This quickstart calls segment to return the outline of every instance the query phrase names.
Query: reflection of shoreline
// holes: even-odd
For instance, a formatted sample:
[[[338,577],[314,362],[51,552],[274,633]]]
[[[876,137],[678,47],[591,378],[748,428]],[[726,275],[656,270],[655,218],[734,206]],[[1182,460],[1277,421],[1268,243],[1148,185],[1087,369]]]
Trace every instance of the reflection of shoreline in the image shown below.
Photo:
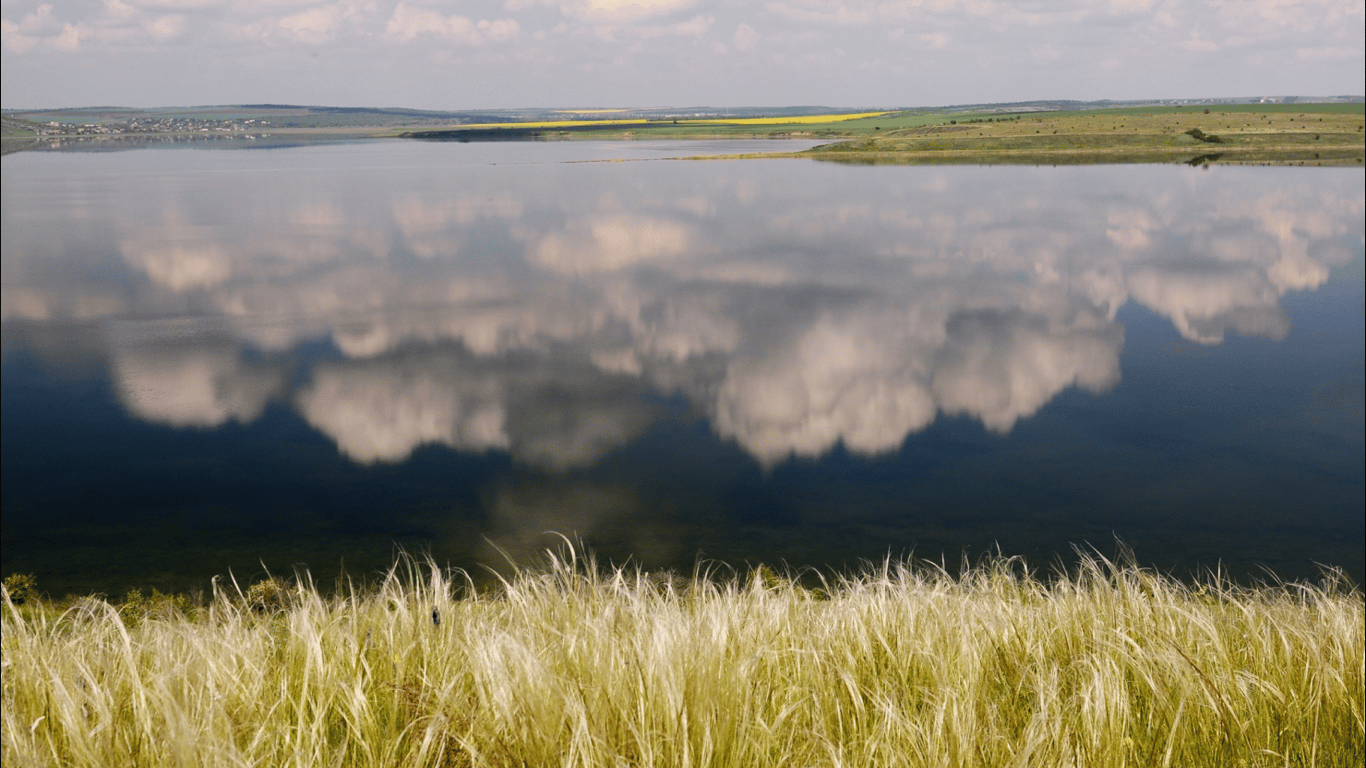
[[[237,149],[279,149],[314,146],[331,143],[354,142],[372,138],[382,138],[373,130],[273,129],[248,133],[227,131],[212,133],[118,134],[83,136],[45,136],[6,138],[0,145],[4,155],[26,152],[80,153],[85,152],[119,152],[147,149],[170,148]]]
[[[827,152],[808,152],[793,156],[851,165],[882,166],[995,165],[1050,166],[1123,165],[1150,164],[1293,166],[1333,167],[1359,167],[1366,152],[1359,147],[1325,147],[1312,144],[1300,144],[1271,148],[1252,148],[1223,150],[1213,154],[1191,149],[1157,148],[1139,151],[1121,149],[997,150],[987,149],[975,150],[871,151],[851,153]]]

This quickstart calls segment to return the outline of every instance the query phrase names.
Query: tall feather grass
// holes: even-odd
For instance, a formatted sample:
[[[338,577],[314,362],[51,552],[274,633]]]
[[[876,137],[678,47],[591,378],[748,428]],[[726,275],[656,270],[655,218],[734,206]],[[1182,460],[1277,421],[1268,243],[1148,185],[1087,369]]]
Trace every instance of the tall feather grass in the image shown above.
[[[732,578],[662,578],[625,568],[604,568],[572,548],[490,590],[476,591],[463,576],[405,558],[376,586],[326,595],[303,575],[270,600],[249,602],[231,585],[189,612],[167,603],[130,613],[99,599],[80,600],[61,612],[51,606],[3,604],[3,764],[27,766],[1195,766],[1361,766],[1366,738],[1362,592],[1332,573],[1318,586],[1285,584],[1248,588],[1214,578],[1194,586],[1095,556],[1066,574],[1030,575],[1018,560],[997,558],[955,575],[925,564],[890,561],[811,590],[764,569]]]

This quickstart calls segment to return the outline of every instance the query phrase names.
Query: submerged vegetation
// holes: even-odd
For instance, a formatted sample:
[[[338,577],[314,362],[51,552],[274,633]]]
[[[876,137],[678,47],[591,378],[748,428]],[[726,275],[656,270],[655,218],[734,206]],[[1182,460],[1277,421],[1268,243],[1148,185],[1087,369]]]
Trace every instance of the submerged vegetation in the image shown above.
[[[240,588],[231,580],[199,605],[151,599],[124,611],[101,599],[81,599],[63,608],[33,600],[18,606],[6,592],[3,608],[3,759],[5,766],[316,766],[839,766],[1207,766],[1360,765],[1366,750],[1362,592],[1334,573],[1318,585],[1239,587],[1216,577],[1192,586],[1136,567],[1091,556],[1067,574],[1032,575],[1018,559],[997,558],[955,575],[932,565],[890,561],[813,589],[761,567],[745,577],[688,579],[599,566],[569,550],[538,570],[522,572],[489,591],[474,590],[462,575],[404,559],[378,585],[323,594],[306,576]]]

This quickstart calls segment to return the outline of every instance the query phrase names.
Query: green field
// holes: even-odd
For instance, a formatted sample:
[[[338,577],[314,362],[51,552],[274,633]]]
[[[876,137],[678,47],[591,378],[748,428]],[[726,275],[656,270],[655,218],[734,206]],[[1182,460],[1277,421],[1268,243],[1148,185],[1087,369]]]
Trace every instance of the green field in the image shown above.
[[[806,155],[831,160],[861,163],[977,163],[988,164],[1011,163],[1052,164],[1158,162],[1359,165],[1364,161],[1363,105],[1331,104],[1325,105],[1232,105],[1208,108],[1143,108],[958,116],[937,124],[891,129],[810,150]]]
[[[1066,111],[997,112],[946,112],[902,111],[844,120],[807,116],[787,122],[756,123],[718,120],[639,121],[625,126],[605,120],[544,124],[519,123],[447,128],[400,134],[419,139],[470,140],[519,138],[527,140],[765,138],[832,139],[832,143],[804,152],[801,156],[851,163],[878,164],[1011,164],[1065,164],[1162,162],[1333,165],[1360,165],[1366,155],[1363,151],[1363,104],[1246,104],[1115,108]]]
[[[812,590],[764,568],[730,578],[670,576],[599,567],[569,551],[490,590],[476,592],[462,576],[405,560],[381,584],[326,595],[307,580],[225,584],[203,601],[134,595],[120,603],[81,598],[64,605],[3,600],[3,762],[5,766],[701,766],[1349,766],[1366,758],[1366,631],[1361,590],[1330,572],[1322,583],[1237,587],[1215,578],[1192,586],[1131,566],[1090,558],[1068,574],[1034,575],[1015,559],[990,560],[955,576],[933,565],[889,562]]]
[[[809,107],[731,109],[496,110],[484,112],[430,112],[416,110],[259,105],[135,110],[113,107],[5,113],[4,152],[84,142],[156,141],[160,137],[284,139],[302,140],[399,136],[432,140],[455,140],[812,139],[831,142],[803,155],[828,160],[864,164],[1007,163],[1053,164],[1158,162],[1359,165],[1363,163],[1363,103],[1252,103],[1169,106],[1111,107],[1102,102],[1040,102],[1027,105],[1002,105],[881,112],[841,112]]]

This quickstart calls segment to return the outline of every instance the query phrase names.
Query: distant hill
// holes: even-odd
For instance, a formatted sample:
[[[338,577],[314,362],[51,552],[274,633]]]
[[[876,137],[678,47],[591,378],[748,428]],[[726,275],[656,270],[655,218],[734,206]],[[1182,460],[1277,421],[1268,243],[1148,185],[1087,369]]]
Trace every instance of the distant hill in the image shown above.
[[[422,135],[460,130],[461,140],[479,138],[460,127],[496,124],[503,126],[502,138],[519,132],[514,124],[524,122],[556,122],[563,133],[596,133],[608,121],[649,121],[652,136],[673,130],[682,138],[733,134],[736,130],[699,125],[729,120],[754,122],[756,118],[795,118],[873,113],[887,115],[866,126],[854,121],[828,126],[803,126],[803,136],[851,136],[866,130],[908,128],[945,115],[1047,112],[1068,112],[1143,107],[1226,106],[1288,108],[1293,104],[1362,104],[1366,99],[1357,95],[1321,97],[1298,96],[1126,101],[1044,100],[920,107],[870,106],[843,108],[816,105],[716,107],[705,106],[625,108],[599,107],[436,111],[395,107],[354,107],[280,104],[272,103],[149,108],[107,106],[38,110],[3,110],[5,153],[19,150],[34,142],[140,141],[152,138],[186,141],[237,139],[259,141],[268,138],[279,141],[292,134],[323,133],[337,135]],[[780,135],[785,131],[796,135],[789,126],[745,127],[745,135]],[[563,126],[582,121],[584,126]]]
[[[844,108],[817,105],[714,107],[710,106],[602,108],[539,108],[442,111],[387,107],[353,107],[277,104],[273,103],[151,108],[134,108],[111,106],[30,110],[4,110],[5,119],[38,124],[105,126],[133,121],[214,120],[257,120],[278,128],[389,127],[530,121],[616,118],[657,120],[780,117],[874,111],[925,112],[1062,111],[1142,106],[1206,105],[1268,102],[1286,103],[1363,102],[1363,95],[1317,97],[1299,96],[1120,101],[1040,100],[1031,101],[928,106],[866,105]]]

